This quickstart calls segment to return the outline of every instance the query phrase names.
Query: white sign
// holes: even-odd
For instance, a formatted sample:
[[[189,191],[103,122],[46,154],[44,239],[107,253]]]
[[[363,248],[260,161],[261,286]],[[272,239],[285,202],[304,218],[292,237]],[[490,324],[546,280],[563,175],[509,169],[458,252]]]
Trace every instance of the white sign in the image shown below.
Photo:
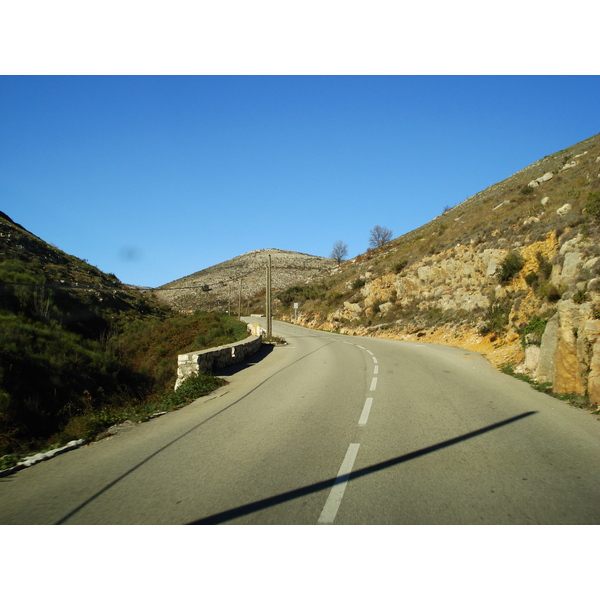
[[[299,304],[298,303],[294,303],[294,309],[298,309],[299,308]]]

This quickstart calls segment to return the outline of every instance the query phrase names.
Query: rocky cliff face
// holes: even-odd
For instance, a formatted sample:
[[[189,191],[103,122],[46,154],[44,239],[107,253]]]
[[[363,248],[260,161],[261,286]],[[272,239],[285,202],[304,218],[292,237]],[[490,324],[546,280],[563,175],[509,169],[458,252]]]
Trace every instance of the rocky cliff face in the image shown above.
[[[547,158],[477,195],[415,232],[403,236],[377,254],[348,261],[330,283],[329,299],[338,298],[337,306],[327,309],[316,303],[304,306],[299,317],[302,324],[343,333],[447,344],[482,352],[496,366],[511,364],[515,370],[552,386],[553,392],[587,395],[592,403],[600,404],[600,135],[577,146]]]

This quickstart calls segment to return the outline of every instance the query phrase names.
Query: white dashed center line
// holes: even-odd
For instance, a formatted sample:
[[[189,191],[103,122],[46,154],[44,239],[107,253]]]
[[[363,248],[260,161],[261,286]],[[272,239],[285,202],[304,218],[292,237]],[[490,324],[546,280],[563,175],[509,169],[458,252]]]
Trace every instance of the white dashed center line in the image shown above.
[[[367,398],[361,415],[358,424],[359,426],[363,426],[367,423],[369,415],[373,400],[373,398]]]
[[[359,449],[360,444],[356,443],[351,443],[348,449],[330,493],[320,516],[318,520],[318,524],[333,524],[338,510],[341,503],[350,474]]]
[[[320,516],[318,520],[318,524],[333,524],[342,500],[360,445],[357,443],[351,443],[348,449],[341,466]],[[368,397],[363,408],[358,424],[361,427],[367,424],[373,402],[373,397]],[[356,344],[357,348],[364,350],[372,357],[374,364],[374,375],[378,375],[379,369],[377,359],[371,351],[361,346]],[[370,387],[370,391],[375,391],[377,386],[378,377],[373,376]],[[349,345],[356,345],[349,342],[343,341]]]

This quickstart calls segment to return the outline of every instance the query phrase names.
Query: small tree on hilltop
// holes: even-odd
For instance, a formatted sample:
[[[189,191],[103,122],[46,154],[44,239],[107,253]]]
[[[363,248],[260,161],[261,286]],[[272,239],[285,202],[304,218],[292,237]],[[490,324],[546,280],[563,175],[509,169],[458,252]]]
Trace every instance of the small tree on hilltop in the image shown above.
[[[369,249],[372,249],[380,247],[392,240],[393,233],[390,229],[377,225],[371,230],[369,239],[370,241]]]
[[[346,244],[342,241],[336,241],[334,244],[333,249],[329,257],[338,261],[338,265],[344,260],[348,253],[348,249]]]

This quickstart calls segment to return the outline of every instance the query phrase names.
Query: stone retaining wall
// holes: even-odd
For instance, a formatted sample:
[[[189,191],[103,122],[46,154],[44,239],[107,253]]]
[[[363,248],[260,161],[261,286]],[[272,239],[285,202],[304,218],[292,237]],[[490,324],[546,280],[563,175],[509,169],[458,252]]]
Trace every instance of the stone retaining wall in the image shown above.
[[[177,380],[175,386],[176,390],[184,380],[194,374],[202,373],[209,374],[213,373],[228,366],[241,362],[259,350],[262,343],[262,335],[257,336],[253,335],[241,341],[226,345],[200,351],[179,355],[178,359]]]

